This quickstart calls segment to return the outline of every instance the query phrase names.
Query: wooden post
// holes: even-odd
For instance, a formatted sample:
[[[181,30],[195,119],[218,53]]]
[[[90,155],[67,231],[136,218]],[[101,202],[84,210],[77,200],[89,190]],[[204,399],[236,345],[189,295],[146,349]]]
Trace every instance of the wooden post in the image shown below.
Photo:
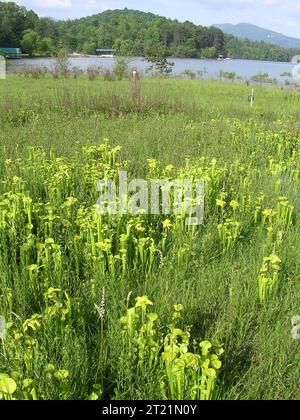
[[[133,70],[132,75],[132,91],[133,97],[137,105],[138,104],[140,103],[140,93],[138,81],[138,74],[136,70]]]

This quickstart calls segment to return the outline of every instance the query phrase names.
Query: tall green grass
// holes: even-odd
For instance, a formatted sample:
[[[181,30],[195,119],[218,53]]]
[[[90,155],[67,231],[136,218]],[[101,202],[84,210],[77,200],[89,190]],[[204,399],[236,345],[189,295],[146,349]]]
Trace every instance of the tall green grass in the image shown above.
[[[4,337],[0,342],[0,397],[25,399],[84,399],[88,398],[159,399],[167,398],[228,399],[299,399],[297,372],[300,360],[300,345],[291,339],[291,318],[300,312],[299,262],[299,186],[300,182],[299,113],[299,92],[292,90],[258,88],[253,111],[248,104],[249,86],[195,80],[147,79],[140,82],[138,97],[129,81],[108,82],[80,77],[76,79],[26,79],[10,75],[0,86],[0,299],[0,313],[8,323]],[[205,222],[197,230],[186,229],[181,220],[173,216],[107,216],[100,218],[95,209],[97,181],[105,176],[117,178],[118,169],[127,169],[132,177],[183,177],[204,178],[206,182]]]

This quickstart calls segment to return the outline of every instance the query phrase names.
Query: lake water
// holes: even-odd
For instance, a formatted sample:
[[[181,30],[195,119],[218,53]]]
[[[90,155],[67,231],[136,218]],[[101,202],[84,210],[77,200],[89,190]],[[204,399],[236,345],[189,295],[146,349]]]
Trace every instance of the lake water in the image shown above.
[[[169,60],[175,63],[173,71],[174,75],[180,75],[184,70],[189,69],[195,71],[201,71],[206,70],[208,74],[204,77],[217,78],[220,71],[233,72],[244,79],[248,79],[261,72],[268,73],[271,77],[283,82],[290,77],[280,76],[284,73],[292,71],[294,64],[290,63],[257,61],[251,60],[222,60],[224,61],[195,59],[173,58]],[[89,67],[94,66],[104,68],[112,68],[116,58],[103,58],[95,56],[87,57],[74,57],[70,58],[70,63],[71,67],[77,67],[85,71]],[[9,72],[16,71],[24,67],[42,67],[53,68],[56,59],[50,58],[25,58],[10,61],[12,65],[9,68]],[[150,64],[141,58],[132,58],[130,61],[130,67],[134,67],[145,73]]]

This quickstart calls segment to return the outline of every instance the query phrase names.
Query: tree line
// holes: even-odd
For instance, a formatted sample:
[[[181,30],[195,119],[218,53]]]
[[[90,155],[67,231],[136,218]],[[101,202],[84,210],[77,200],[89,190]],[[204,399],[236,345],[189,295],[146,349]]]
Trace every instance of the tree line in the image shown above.
[[[233,58],[256,59],[278,61],[288,61],[296,53],[288,50],[261,42],[257,43],[225,35],[219,28],[199,26],[187,21],[181,22],[165,18],[154,14],[126,9],[109,11],[85,18],[63,21],[58,21],[45,17],[41,18],[33,11],[12,2],[0,2],[0,47],[21,47],[23,52],[30,55],[56,55],[60,49],[86,54],[95,54],[96,48],[116,48],[119,55],[132,56],[148,56],[153,55],[153,51],[159,51],[164,56],[169,56],[191,58],[215,58],[221,55]]]

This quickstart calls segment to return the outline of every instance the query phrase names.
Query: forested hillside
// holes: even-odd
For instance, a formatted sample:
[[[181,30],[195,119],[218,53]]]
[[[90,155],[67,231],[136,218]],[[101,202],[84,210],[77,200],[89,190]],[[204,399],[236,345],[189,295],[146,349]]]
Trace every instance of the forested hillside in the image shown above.
[[[276,46],[261,43],[256,43],[226,35],[218,28],[198,26],[190,22],[181,22],[152,14],[128,9],[108,11],[92,16],[75,20],[61,21],[55,21],[49,18],[39,18],[35,13],[13,3],[0,2],[0,47],[21,47],[24,53],[31,54],[54,55],[59,48],[65,48],[70,51],[88,54],[94,54],[96,48],[116,48],[119,55],[138,56],[145,56],[149,50],[159,47],[170,56],[193,58],[214,58],[220,55],[226,55],[233,58],[243,58],[282,61],[287,61],[295,53]]]
[[[160,45],[168,49],[169,55],[184,57],[197,57],[202,56],[211,57],[225,53],[224,35],[222,31],[216,28],[209,28],[195,25],[190,22],[186,22],[182,23],[152,14],[129,10],[122,10],[107,11],[97,15],[78,20],[58,23],[58,28],[60,39],[63,44],[68,45],[72,48],[87,52],[92,52],[98,46],[105,48],[113,47],[117,48],[120,54],[129,55],[144,55],[145,51],[154,46]]]

